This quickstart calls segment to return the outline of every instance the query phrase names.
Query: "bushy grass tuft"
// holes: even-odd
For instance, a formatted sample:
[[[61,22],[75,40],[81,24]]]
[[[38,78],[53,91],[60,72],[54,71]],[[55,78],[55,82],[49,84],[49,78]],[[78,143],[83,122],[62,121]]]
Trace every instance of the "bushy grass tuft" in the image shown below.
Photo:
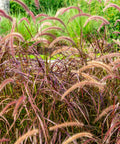
[[[114,29],[119,24],[119,17],[115,18],[112,22],[106,17],[109,15],[108,10],[112,8],[108,5],[111,1],[107,3],[93,0],[88,2],[82,0],[83,8],[77,4],[66,8],[59,9],[55,15],[51,15],[43,13],[38,14],[32,13],[28,7],[22,3],[23,7],[30,16],[21,15],[17,18],[7,16],[2,12],[4,18],[0,24],[1,28],[0,43],[0,122],[0,143],[16,143],[14,144],[25,143],[67,144],[72,143],[77,144],[81,143],[114,144],[119,144],[120,138],[120,114],[120,96],[120,51],[119,29]],[[119,12],[119,6],[116,2],[115,5],[114,10]],[[97,12],[95,14],[93,8],[97,8],[101,10],[101,13]],[[21,1],[17,0],[17,2],[21,4]],[[103,14],[103,8],[105,11]]]

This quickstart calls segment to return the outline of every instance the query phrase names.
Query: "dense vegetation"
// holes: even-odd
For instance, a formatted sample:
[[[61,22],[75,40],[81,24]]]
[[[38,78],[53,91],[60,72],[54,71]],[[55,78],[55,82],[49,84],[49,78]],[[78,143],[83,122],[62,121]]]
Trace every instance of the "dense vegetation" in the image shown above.
[[[24,142],[24,144],[32,143],[33,144],[73,144],[120,144],[120,138],[120,63],[120,4],[119,0],[106,0],[106,2],[99,0],[92,0],[87,1],[83,0],[77,1],[72,1],[68,0],[64,1],[58,0],[57,2],[48,0],[44,1],[41,0],[29,1],[12,0],[11,3],[11,14],[7,15],[2,9],[0,13],[2,17],[0,24],[0,68],[0,143],[18,144]]]

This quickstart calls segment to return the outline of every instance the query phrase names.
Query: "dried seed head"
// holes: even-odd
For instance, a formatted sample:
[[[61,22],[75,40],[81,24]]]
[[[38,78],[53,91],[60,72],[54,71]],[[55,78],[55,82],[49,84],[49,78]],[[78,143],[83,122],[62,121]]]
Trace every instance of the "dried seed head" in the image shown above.
[[[32,130],[28,132],[19,138],[15,143],[15,144],[19,144],[23,142],[23,141],[29,137],[38,133],[39,132],[38,129],[33,129],[35,130]]]
[[[119,106],[119,103],[115,105],[112,105],[103,110],[99,116],[95,119],[94,123],[98,121],[100,119],[107,114],[109,114],[107,113],[115,109]]]
[[[84,124],[80,122],[81,123],[77,122],[67,122],[53,126],[48,129],[51,131],[56,130],[56,129],[70,126],[74,126],[83,127],[84,125]]]
[[[105,83],[101,83],[96,81],[89,81],[85,80],[83,81],[82,81],[73,85],[72,87],[65,91],[65,92],[62,96],[61,100],[65,99],[64,98],[64,97],[77,88],[83,88],[85,85],[97,87],[100,89],[98,90],[103,90],[105,85]]]
[[[68,144],[72,142],[77,139],[82,137],[93,138],[93,135],[91,133],[85,132],[80,132],[82,133],[78,133],[72,136],[62,143],[63,144]]]

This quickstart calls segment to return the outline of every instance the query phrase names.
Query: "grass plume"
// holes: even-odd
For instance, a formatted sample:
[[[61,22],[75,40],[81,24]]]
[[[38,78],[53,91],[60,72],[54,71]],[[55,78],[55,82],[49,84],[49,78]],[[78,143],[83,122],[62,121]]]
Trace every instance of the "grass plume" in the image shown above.
[[[88,18],[84,25],[84,28],[88,23],[89,21],[94,20],[101,20],[105,23],[103,24],[110,24],[109,21],[108,21],[104,18],[100,16],[92,16]]]
[[[34,135],[38,133],[38,129],[34,129],[30,131],[29,131],[19,138],[18,139],[14,144],[19,144],[29,137]]]
[[[93,135],[91,133],[85,132],[80,132],[82,133],[78,133],[72,136],[62,143],[63,144],[69,144],[69,143],[74,141],[75,140],[79,138],[85,137],[89,138],[93,138]]]
[[[66,123],[58,124],[49,128],[50,131],[56,130],[56,129],[70,126],[73,127],[71,126],[83,127],[85,125],[83,123],[75,122],[64,122]]]
[[[74,41],[70,38],[65,36],[60,36],[62,37],[58,37],[53,41],[52,42],[49,46],[49,48],[53,47],[55,43],[56,43],[62,40],[66,40],[73,44],[74,45],[75,45]]]
[[[113,7],[119,10],[120,13],[120,7],[118,5],[111,3],[107,5],[103,10],[103,12],[107,9],[111,7]]]
[[[9,78],[7,79],[6,79],[3,81],[2,82],[0,85],[0,91],[8,84],[15,81],[13,80],[15,79]]]
[[[119,103],[115,105],[112,105],[104,109],[101,113],[94,121],[95,124],[99,119],[100,119],[111,111],[116,109],[117,107],[118,109]]]
[[[105,89],[104,88],[104,85],[106,84],[95,81],[89,81],[85,80],[80,82],[79,82],[75,84],[70,88],[67,90],[66,91],[62,96],[61,100],[65,99],[64,98],[64,97],[77,88],[82,88],[86,85],[97,87],[101,90]]]

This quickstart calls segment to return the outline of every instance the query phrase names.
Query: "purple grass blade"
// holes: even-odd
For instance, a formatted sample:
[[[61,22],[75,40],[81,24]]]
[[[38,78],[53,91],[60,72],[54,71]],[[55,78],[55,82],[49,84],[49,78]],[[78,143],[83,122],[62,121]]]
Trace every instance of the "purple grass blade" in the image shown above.
[[[50,17],[48,15],[43,13],[44,14],[39,14],[35,16],[36,19],[40,17]]]
[[[15,101],[13,101],[9,103],[4,107],[6,108],[2,108],[4,109],[0,112],[0,116],[3,115],[10,106],[15,104],[16,103],[16,99]]]
[[[26,21],[28,24],[29,26],[30,24],[29,20],[25,17],[24,17],[20,19],[19,24],[23,21]]]
[[[46,18],[45,18],[39,21],[39,23],[41,23],[46,20],[54,20],[59,21],[65,28],[66,26],[62,20],[58,18],[54,17],[48,17]]]
[[[120,7],[116,4],[111,3],[107,5],[103,10],[103,12],[107,9],[111,7],[113,7],[119,10],[120,13]]]
[[[29,15],[32,17],[34,24],[36,23],[36,19],[35,16],[32,11],[29,11]]]
[[[13,21],[12,17],[11,17],[4,12],[4,11],[0,9],[0,16],[2,16],[10,20],[11,21]]]
[[[24,95],[20,97],[16,102],[16,103],[13,113],[14,120],[15,120],[17,113],[18,109],[23,102],[26,98]]]
[[[71,6],[67,8],[62,11],[61,14],[62,15],[67,11],[71,9],[75,9],[78,10],[79,13],[83,11],[78,7],[74,6]]]
[[[34,0],[35,4],[35,5],[37,8],[38,10],[40,8],[39,4],[40,6],[39,1],[40,0]]]
[[[11,33],[1,39],[0,44],[1,44],[6,41],[6,40],[12,36],[13,38],[13,36],[16,37],[23,42],[24,40],[23,36],[21,34],[14,32],[12,33]]]
[[[39,36],[43,36],[46,35],[52,37],[54,39],[56,39],[56,36],[50,33],[39,33],[32,39],[36,40]]]
[[[20,0],[12,0],[14,1],[21,5],[26,11],[27,12],[29,13],[30,10],[29,9],[25,3],[24,3]]]
[[[9,140],[11,139],[2,138],[1,140],[0,138],[0,143],[7,142],[11,141]]]
[[[119,21],[120,23],[120,19],[116,20],[116,21],[114,25],[115,27]]]

